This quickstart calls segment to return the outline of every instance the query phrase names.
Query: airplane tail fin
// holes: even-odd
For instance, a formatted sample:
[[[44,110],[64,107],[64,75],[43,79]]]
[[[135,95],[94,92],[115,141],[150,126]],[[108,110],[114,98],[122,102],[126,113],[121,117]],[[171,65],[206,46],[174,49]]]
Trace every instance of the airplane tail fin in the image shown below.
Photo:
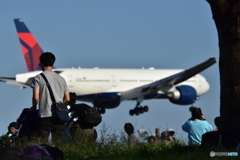
[[[20,45],[23,53],[28,70],[29,71],[41,70],[41,68],[39,66],[39,58],[43,51],[42,49],[34,37],[32,33],[30,33],[30,32],[24,23],[22,19],[14,19],[15,25],[17,30],[17,34],[20,41]]]

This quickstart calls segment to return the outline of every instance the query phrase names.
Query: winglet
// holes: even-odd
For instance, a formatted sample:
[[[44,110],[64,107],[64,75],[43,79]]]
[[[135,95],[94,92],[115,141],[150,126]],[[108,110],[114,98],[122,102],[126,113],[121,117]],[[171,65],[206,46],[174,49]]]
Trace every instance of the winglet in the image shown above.
[[[28,29],[24,23],[22,19],[14,19],[15,24],[17,31],[18,37],[20,41],[20,45],[23,53],[28,70],[29,71],[41,70],[41,68],[39,66],[39,57],[43,52],[43,51],[38,43],[34,37]]]

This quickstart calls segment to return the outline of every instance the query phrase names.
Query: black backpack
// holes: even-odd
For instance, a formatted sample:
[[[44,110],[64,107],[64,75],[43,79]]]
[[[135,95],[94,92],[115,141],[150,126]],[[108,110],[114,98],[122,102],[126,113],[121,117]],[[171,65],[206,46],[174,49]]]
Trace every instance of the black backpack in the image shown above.
[[[71,110],[74,110],[76,113],[78,118],[78,122],[81,123],[79,124],[87,127],[92,127],[96,126],[100,124],[102,120],[102,117],[96,109],[86,104],[82,103],[78,104],[71,105]]]
[[[19,135],[22,136],[28,136],[30,139],[30,137],[32,134],[36,134],[38,132],[39,126],[39,120],[38,113],[39,115],[39,110],[31,111],[29,111],[29,108],[24,108],[22,111],[22,112],[17,120],[17,122],[20,128],[19,129]]]

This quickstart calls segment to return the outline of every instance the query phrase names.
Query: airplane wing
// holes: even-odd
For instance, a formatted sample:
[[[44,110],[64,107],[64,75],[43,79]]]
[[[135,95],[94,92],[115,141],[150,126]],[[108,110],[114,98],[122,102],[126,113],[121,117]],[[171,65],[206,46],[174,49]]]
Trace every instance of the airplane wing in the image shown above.
[[[173,86],[182,82],[188,79],[204,70],[209,67],[215,63],[216,63],[216,59],[213,57],[210,58],[204,62],[191,68],[178,73],[160,80],[154,82],[149,84],[134,88],[134,89],[129,90],[122,92],[121,93],[121,100],[127,100],[139,98],[144,97],[144,96],[149,94],[156,93],[162,88],[168,86]]]
[[[0,77],[0,82],[4,82],[8,84],[20,86],[21,88],[25,88],[30,86],[20,83],[16,82],[16,78],[1,77]]]
[[[17,78],[5,77],[0,77],[0,82],[4,82],[8,84],[19,86],[20,86],[21,90],[22,88],[31,87],[31,83],[34,76],[40,73],[41,72],[28,72],[25,74],[29,73],[31,75],[26,76],[29,78],[26,79],[26,83],[17,82],[16,79]],[[55,73],[59,74],[63,72],[64,71],[54,70]]]

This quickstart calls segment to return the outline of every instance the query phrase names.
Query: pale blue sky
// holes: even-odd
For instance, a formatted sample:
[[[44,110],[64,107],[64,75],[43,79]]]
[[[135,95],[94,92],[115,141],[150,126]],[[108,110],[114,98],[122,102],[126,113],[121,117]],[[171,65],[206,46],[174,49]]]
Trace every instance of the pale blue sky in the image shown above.
[[[140,0],[106,1],[108,0],[76,1],[50,1],[44,0],[40,1],[23,0],[19,1],[0,1],[0,18],[1,22],[0,39],[0,45],[2,58],[0,60],[0,77],[15,77],[15,74],[28,72],[22,55],[13,20],[15,18],[22,18],[42,47],[44,51],[51,51],[58,57],[55,66],[59,68],[77,67],[88,68],[96,67],[103,68],[143,68],[154,67],[158,69],[187,69],[208,59],[210,56],[219,57],[218,39],[215,24],[213,20],[209,4],[204,0],[193,1],[193,0],[170,1],[166,0],[154,0],[148,1]],[[173,128],[176,132],[176,137],[186,139],[187,134],[182,131],[181,126],[190,117],[189,106],[191,105],[183,106],[173,104],[168,100],[149,100],[142,103],[149,106],[149,112],[143,114],[139,116],[129,116],[129,110],[135,108],[136,101],[130,101],[122,102],[118,108],[107,110],[103,116],[103,120],[109,131],[118,133],[123,130],[123,127],[126,122],[130,122],[135,126],[135,130],[142,128],[149,130],[154,133],[155,128],[160,127],[161,132],[168,128]],[[16,86],[8,85],[4,83],[0,83],[1,92],[0,95],[1,101],[0,110],[0,134],[6,133],[8,124],[16,120],[23,109],[31,106],[31,88],[20,89]],[[218,63],[201,73],[207,79],[210,84],[210,91],[199,99],[194,105],[201,108],[207,120],[215,127],[213,120],[219,113],[220,102],[219,97],[220,93],[219,74]],[[97,128],[99,132],[103,128],[101,123]]]

